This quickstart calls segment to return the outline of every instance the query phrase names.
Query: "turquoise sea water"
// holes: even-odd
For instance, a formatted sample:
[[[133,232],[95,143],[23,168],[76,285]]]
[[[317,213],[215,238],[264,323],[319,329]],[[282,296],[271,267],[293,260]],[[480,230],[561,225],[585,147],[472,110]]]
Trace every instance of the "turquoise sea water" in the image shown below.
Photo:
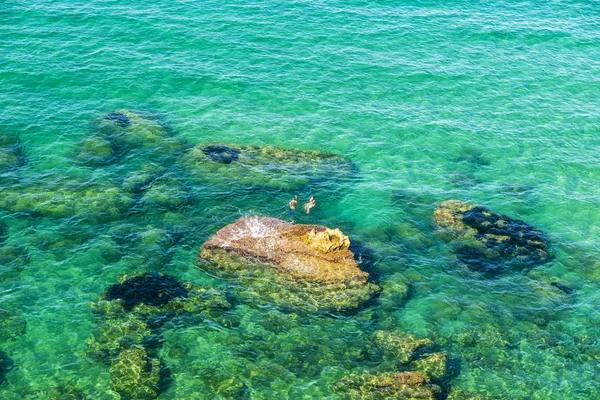
[[[24,163],[1,171],[0,191],[44,203],[43,193],[80,196],[94,184],[107,197],[142,168],[181,183],[164,186],[158,200],[136,197],[117,218],[95,218],[93,204],[78,208],[74,214],[34,215],[5,208],[0,215],[8,230],[3,246],[19,250],[1,266],[0,309],[6,311],[0,349],[8,360],[1,366],[1,399],[54,398],[120,399],[111,388],[109,368],[88,357],[86,350],[96,322],[90,304],[122,275],[148,271],[166,273],[195,284],[228,290],[227,283],[205,273],[193,262],[200,245],[221,227],[247,214],[289,219],[285,204],[297,193],[301,203],[316,194],[318,203],[310,215],[295,214],[295,221],[338,227],[371,253],[371,273],[384,288],[379,299],[355,312],[342,315],[305,315],[237,301],[229,312],[234,324],[227,326],[212,322],[164,325],[156,352],[170,373],[159,399],[247,398],[252,399],[339,398],[332,386],[350,372],[388,370],[365,354],[372,331],[394,328],[434,342],[440,351],[447,351],[452,362],[443,395],[462,392],[497,399],[598,399],[600,368],[600,256],[600,168],[600,4],[596,1],[469,2],[465,1],[346,1],[240,2],[192,1],[150,2],[56,0],[44,2],[6,0],[0,7],[0,135],[19,135]],[[152,114],[180,141],[267,145],[332,152],[353,160],[359,172],[355,178],[291,189],[266,187],[239,188],[234,177],[185,178],[167,153],[148,147],[144,157],[135,158],[135,152],[108,166],[88,167],[76,159],[81,141],[93,132],[94,121],[121,108]],[[553,259],[544,265],[487,279],[458,267],[450,248],[431,231],[431,217],[436,204],[452,198],[473,202],[537,227],[549,237]],[[410,286],[409,297],[399,300],[385,291],[397,284]],[[243,384],[243,391],[215,393],[234,376]],[[124,241],[114,240],[123,229],[131,232]]]

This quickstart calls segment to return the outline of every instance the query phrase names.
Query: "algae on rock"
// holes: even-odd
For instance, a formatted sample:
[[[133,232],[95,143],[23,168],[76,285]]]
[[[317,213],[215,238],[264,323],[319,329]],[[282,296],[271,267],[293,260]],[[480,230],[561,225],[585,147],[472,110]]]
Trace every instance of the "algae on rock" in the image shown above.
[[[418,339],[412,335],[398,330],[390,331],[378,330],[373,335],[373,342],[386,354],[401,364],[407,364],[418,357],[419,352],[434,344],[428,339]]]
[[[0,341],[9,339],[13,339],[24,334],[26,329],[27,324],[25,320],[14,313],[8,310],[0,309]]]
[[[184,314],[191,314],[197,320],[214,319],[232,306],[224,294],[214,289],[202,288],[187,282],[181,282],[171,276],[152,273],[145,273],[136,275],[122,277],[119,282],[109,287],[92,305],[92,309],[98,317],[93,336],[88,342],[87,354],[101,362],[110,365],[111,387],[125,398],[138,399],[152,399],[159,395],[166,368],[161,367],[161,362],[153,355],[159,342],[157,329],[170,320]]]
[[[22,152],[22,146],[19,137],[15,135],[0,133],[0,170],[2,170],[17,167],[24,164],[24,158]]]
[[[551,257],[548,251],[548,241],[543,233],[522,221],[516,220],[490,211],[485,207],[456,200],[448,200],[440,204],[434,212],[433,219],[437,232],[442,239],[451,244],[459,260],[466,264],[470,268],[486,275],[493,275],[512,267],[519,268],[534,266],[548,261]]]
[[[132,206],[134,200],[131,196],[124,193],[117,187],[102,183],[94,183],[60,177],[48,176],[42,181],[29,185],[15,185],[0,188],[0,208],[16,214],[25,214],[53,218],[77,217],[86,220],[91,220],[99,222],[119,219],[123,213]]]
[[[119,393],[126,399],[153,399],[159,396],[160,390],[161,368],[159,360],[151,358],[143,347],[139,346],[133,346],[122,351],[112,362],[110,369],[111,378],[110,383],[112,389]]]
[[[212,143],[204,143],[196,146],[187,151],[181,158],[181,165],[193,176],[215,184],[225,185],[238,184],[249,186],[261,186],[282,189],[289,189],[308,184],[313,180],[328,179],[333,181],[354,175],[355,168],[351,162],[342,156],[316,151],[307,151],[292,149],[287,149],[268,145],[264,146]]]
[[[381,373],[354,373],[345,376],[336,383],[333,388],[341,398],[351,400],[373,400],[412,399],[433,400],[438,399],[441,394],[441,388],[435,384],[431,384],[429,377],[425,374],[420,372],[385,372]]]
[[[7,281],[18,277],[25,265],[29,263],[29,255],[24,247],[0,244],[0,281]]]
[[[152,159],[175,155],[185,149],[185,143],[176,137],[154,116],[150,114],[137,112],[124,109],[120,109],[105,115],[94,122],[93,127],[96,134],[115,144],[121,152],[136,150],[142,151],[145,157]]]

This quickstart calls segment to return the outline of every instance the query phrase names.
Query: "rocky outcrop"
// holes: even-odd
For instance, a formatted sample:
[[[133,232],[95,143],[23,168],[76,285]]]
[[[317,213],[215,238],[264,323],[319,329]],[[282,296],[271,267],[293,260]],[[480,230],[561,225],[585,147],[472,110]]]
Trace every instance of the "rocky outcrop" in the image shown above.
[[[548,251],[548,240],[542,232],[520,220],[514,220],[506,216],[494,213],[482,206],[468,203],[457,200],[449,200],[440,204],[434,212],[433,219],[437,233],[445,241],[451,243],[458,258],[472,269],[490,275],[497,273],[509,268],[521,268],[537,265],[548,261],[551,257]]]
[[[328,309],[339,311],[357,307],[376,293],[380,289],[368,280],[368,274],[360,269],[354,258],[354,254],[349,250],[350,241],[339,229],[333,230],[323,226],[311,225],[294,225],[282,220],[266,217],[244,217],[220,230],[203,245],[199,253],[199,265],[219,275],[238,279],[245,287],[240,289],[241,296],[248,295],[254,300],[270,301],[317,310]]]
[[[182,166],[193,176],[214,184],[228,185],[235,184],[250,186],[260,186],[283,189],[291,189],[318,180],[328,179],[335,180],[351,175],[355,169],[352,163],[345,158],[338,155],[316,151],[306,151],[294,149],[286,149],[274,146],[265,146],[211,143],[204,143],[191,148],[181,159]]]

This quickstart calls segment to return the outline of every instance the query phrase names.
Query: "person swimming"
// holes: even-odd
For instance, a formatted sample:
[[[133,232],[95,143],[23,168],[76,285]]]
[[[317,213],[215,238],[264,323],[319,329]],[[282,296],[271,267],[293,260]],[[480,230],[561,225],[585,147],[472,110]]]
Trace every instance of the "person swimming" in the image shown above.
[[[288,203],[290,210],[294,211],[297,204],[297,196],[293,196],[295,197]]]
[[[313,196],[310,197],[309,202],[304,204],[303,207],[307,214],[311,213],[310,212],[310,209],[314,207],[316,204],[316,198]]]

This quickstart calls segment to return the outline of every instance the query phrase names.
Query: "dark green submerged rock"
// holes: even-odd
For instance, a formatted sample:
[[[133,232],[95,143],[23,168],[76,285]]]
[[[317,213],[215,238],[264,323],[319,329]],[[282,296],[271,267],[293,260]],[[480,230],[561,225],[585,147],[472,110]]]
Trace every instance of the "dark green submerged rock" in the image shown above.
[[[548,240],[542,232],[520,220],[514,220],[506,216],[494,213],[482,206],[455,200],[449,200],[440,204],[434,212],[433,218],[436,230],[440,237],[451,244],[459,260],[474,270],[490,276],[511,268],[520,269],[542,264],[550,260],[551,256],[548,251]]]
[[[10,359],[6,353],[0,350],[0,384],[4,383],[5,379],[6,379],[6,375],[13,367],[13,363],[12,359]]]
[[[13,312],[4,309],[0,309],[0,340],[10,340],[15,339],[25,333],[27,324],[25,320]]]
[[[156,355],[160,341],[158,329],[168,321],[184,314],[190,314],[196,322],[209,318],[215,318],[231,307],[225,295],[217,290],[199,287],[187,282],[182,282],[171,276],[152,273],[146,273],[132,276],[125,276],[101,294],[98,300],[92,304],[92,308],[98,319],[92,338],[88,342],[88,355],[110,366],[111,387],[125,399],[152,399],[157,397],[164,388],[167,369]]]
[[[438,385],[432,384],[430,379],[425,373],[419,372],[408,371],[406,372],[359,373],[354,373],[343,377],[340,381],[335,384],[334,389],[342,399],[356,400],[413,399],[432,400],[439,399],[441,394],[441,389]]]
[[[35,183],[7,185],[0,187],[0,208],[16,214],[21,214],[53,218],[66,218],[76,216],[82,219],[86,219],[98,222],[108,221],[117,219],[135,203],[133,196],[124,192],[119,188],[110,184],[89,182],[66,177],[47,176]]]
[[[284,189],[289,189],[308,184],[315,180],[335,180],[352,176],[356,171],[355,167],[348,159],[334,154],[308,150],[287,149],[268,145],[264,146],[215,143],[202,143],[188,150],[181,158],[181,166],[193,176],[212,183],[224,185],[239,184],[250,186],[260,186]]]
[[[0,171],[17,167],[23,165],[25,160],[22,151],[22,145],[18,136],[13,134],[0,133]]]
[[[138,159],[164,161],[175,156],[186,148],[186,143],[176,137],[155,115],[124,109],[120,109],[106,114],[92,123],[92,133],[81,140],[75,152],[76,158],[81,164],[97,167],[112,164],[133,153],[131,157],[134,162]]]

